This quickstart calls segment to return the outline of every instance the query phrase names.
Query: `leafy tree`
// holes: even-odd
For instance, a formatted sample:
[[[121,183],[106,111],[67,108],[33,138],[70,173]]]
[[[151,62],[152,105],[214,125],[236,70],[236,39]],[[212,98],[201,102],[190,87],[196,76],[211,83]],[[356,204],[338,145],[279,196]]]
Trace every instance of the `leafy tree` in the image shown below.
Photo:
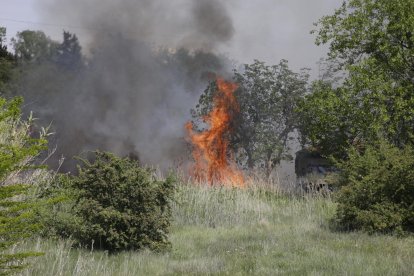
[[[307,70],[297,73],[290,71],[287,60],[282,60],[278,65],[268,66],[264,62],[256,61],[252,64],[246,64],[242,71],[234,70],[234,81],[240,86],[235,94],[240,107],[240,112],[236,115],[232,133],[230,138],[232,147],[237,154],[238,161],[248,168],[262,168],[268,178],[272,171],[282,160],[290,157],[288,145],[289,136],[294,131],[297,122],[295,110],[298,100],[305,94],[308,77]],[[193,117],[198,118],[198,125],[202,127],[202,116],[211,111],[213,95],[217,89],[215,83],[211,83],[200,98],[199,103],[193,111]]]
[[[57,130],[58,135],[50,138],[57,140],[63,139],[65,127],[62,127],[62,117],[70,117],[74,109],[73,105],[68,105],[67,102],[73,102],[75,97],[83,92],[79,89],[81,78],[79,76],[83,73],[84,65],[80,46],[76,35],[66,32],[63,33],[63,42],[52,41],[43,32],[25,31],[18,34],[18,38],[14,40],[15,51],[18,59],[18,73],[13,91],[15,95],[21,95],[30,105],[23,110],[26,114],[31,111],[42,116],[39,121],[41,125],[46,125],[53,121],[57,123],[52,126],[55,132]],[[54,156],[49,160],[51,164],[57,164],[60,157]],[[59,108],[59,112],[54,112]]]
[[[313,84],[313,94],[307,96],[299,106],[301,117],[301,133],[325,155],[339,157],[340,176],[339,183],[342,187],[336,198],[339,204],[336,217],[340,227],[344,229],[364,230],[370,232],[390,232],[413,231],[413,214],[412,205],[414,193],[412,185],[414,130],[414,39],[411,34],[414,29],[414,2],[410,0],[347,0],[333,15],[323,17],[318,24],[316,44],[330,44],[329,57],[340,64],[342,69],[348,73],[342,83],[333,84],[321,80]]]
[[[14,55],[8,51],[7,46],[3,44],[5,43],[6,30],[4,27],[0,27],[0,95],[4,95],[8,93],[10,88],[9,86],[13,76],[13,70],[16,64],[16,60]]]
[[[336,10],[334,15],[324,17],[318,22],[319,30],[314,30],[318,35],[316,42],[318,45],[329,43],[330,47],[329,58],[342,60],[344,64],[357,64],[362,61],[369,60],[377,65],[396,79],[405,79],[412,82],[414,74],[412,70],[414,62],[413,52],[414,50],[414,38],[412,33],[414,29],[414,20],[411,15],[414,13],[414,3],[410,0],[397,0],[393,1],[379,0],[346,0],[342,5],[342,7]]]
[[[318,22],[319,29],[315,31],[318,35],[316,40],[317,44],[329,44],[330,48],[329,57],[340,63],[342,67],[348,74],[345,80],[335,88],[319,83],[313,86],[315,93],[309,96],[300,108],[304,115],[301,131],[308,139],[326,155],[336,154],[343,155],[350,145],[358,144],[361,148],[370,143],[374,143],[384,137],[396,146],[401,147],[414,143],[414,96],[412,92],[414,88],[414,39],[412,35],[414,28],[414,2],[410,0],[398,0],[394,1],[378,0],[347,0],[333,15],[324,17]]]
[[[37,31],[25,30],[17,34],[17,37],[12,39],[12,41],[16,56],[21,60],[27,62],[41,62],[50,59],[55,56],[58,45],[58,43],[52,40],[48,37],[41,31]]]
[[[68,69],[75,70],[81,68],[82,58],[81,47],[79,43],[78,39],[76,35],[69,32],[63,31],[63,42],[57,46],[57,52],[56,63],[62,67]]]
[[[15,184],[12,178],[19,172],[28,169],[31,162],[45,147],[46,141],[43,135],[39,138],[34,138],[30,137],[30,122],[25,122],[20,120],[20,111],[21,99],[17,98],[10,101],[0,98],[0,274],[7,274],[24,268],[24,259],[31,256],[39,255],[38,253],[28,252],[9,254],[5,253],[6,249],[23,238],[28,237],[38,230],[40,226],[35,220],[35,211],[40,203],[28,199],[26,194],[30,186],[22,184]]]
[[[302,143],[305,144],[310,141],[312,145],[323,155],[342,159],[346,157],[348,149],[352,146],[362,149],[367,142],[372,140],[376,141],[382,125],[378,121],[378,113],[375,106],[369,101],[361,101],[361,96],[356,96],[350,90],[343,86],[335,88],[333,84],[323,81],[314,81],[311,86],[312,93],[299,101],[297,109],[301,119],[297,121],[301,133]]]
[[[6,28],[2,27],[0,27],[0,57],[5,59],[8,60],[14,60],[14,58],[13,54],[9,52],[6,45],[4,45],[6,38]]]

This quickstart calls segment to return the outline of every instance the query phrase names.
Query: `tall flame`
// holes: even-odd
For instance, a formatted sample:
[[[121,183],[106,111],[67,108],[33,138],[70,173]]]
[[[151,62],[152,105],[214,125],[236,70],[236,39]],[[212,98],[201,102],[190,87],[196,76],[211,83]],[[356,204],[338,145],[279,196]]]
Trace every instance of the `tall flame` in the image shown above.
[[[238,86],[234,83],[228,82],[222,79],[217,79],[218,90],[213,99],[213,110],[208,114],[202,118],[210,128],[199,133],[194,131],[192,122],[187,122],[185,126],[188,133],[188,139],[193,145],[193,150],[192,154],[195,162],[191,172],[197,181],[203,182],[206,181],[211,185],[218,184],[240,187],[244,187],[244,177],[242,172],[238,170],[235,162],[228,157],[228,150],[229,142],[228,137],[231,130],[231,123],[235,116],[239,111],[239,106],[235,97],[234,93]]]

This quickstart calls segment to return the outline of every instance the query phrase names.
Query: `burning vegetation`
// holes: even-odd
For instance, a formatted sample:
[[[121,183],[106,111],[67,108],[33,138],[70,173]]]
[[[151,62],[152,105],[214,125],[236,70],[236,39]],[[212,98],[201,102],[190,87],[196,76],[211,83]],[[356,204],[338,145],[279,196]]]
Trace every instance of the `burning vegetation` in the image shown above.
[[[242,172],[238,169],[229,152],[229,135],[232,130],[231,125],[235,115],[239,112],[239,106],[234,94],[238,86],[234,83],[226,81],[220,78],[216,80],[218,89],[215,94],[213,100],[213,108],[210,113],[203,117],[203,121],[210,127],[200,132],[194,131],[194,127],[192,122],[187,122],[185,126],[188,133],[188,140],[193,146],[192,154],[195,162],[189,173],[199,182],[206,182],[212,185],[218,184],[239,187],[244,187],[244,177]]]

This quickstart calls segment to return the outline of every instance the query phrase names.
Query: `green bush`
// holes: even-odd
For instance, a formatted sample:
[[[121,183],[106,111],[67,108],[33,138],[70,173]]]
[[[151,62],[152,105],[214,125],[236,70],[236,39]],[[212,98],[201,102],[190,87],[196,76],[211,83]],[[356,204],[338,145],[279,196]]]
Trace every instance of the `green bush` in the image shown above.
[[[160,250],[168,248],[170,244],[167,238],[171,215],[170,204],[174,189],[174,180],[171,176],[164,181],[156,180],[153,170],[140,167],[137,161],[126,158],[119,158],[109,153],[96,152],[93,163],[83,160],[83,166],[79,168],[79,174],[72,179],[72,186],[75,190],[75,204],[73,210],[74,214],[82,220],[76,225],[80,226],[73,235],[82,245],[111,251],[147,248],[154,250]]]
[[[76,198],[76,191],[72,186],[73,180],[71,176],[67,174],[56,174],[49,177],[38,183],[37,184],[36,197],[42,200],[53,201],[53,205],[44,206],[44,208],[38,209],[37,218],[42,225],[41,236],[48,238],[69,238],[79,231],[80,226],[83,220],[73,212]]]
[[[341,188],[337,195],[336,199],[339,204],[336,216],[336,221],[341,229],[348,230],[362,230],[371,233],[377,232],[384,233],[393,233],[414,232],[414,149],[408,146],[403,149],[396,148],[385,142],[381,142],[378,146],[369,146],[362,155],[355,150],[351,150],[349,154],[349,159],[339,165],[341,172],[339,180]]]
[[[21,184],[23,172],[32,167],[33,159],[45,148],[47,142],[42,134],[39,139],[30,137],[30,128],[31,120],[27,121],[21,120],[20,106],[22,102],[22,98],[16,98],[10,101],[0,98],[0,275],[12,273],[22,269],[25,265],[24,261],[28,257],[39,255],[39,253],[28,252],[8,253],[9,248],[17,243],[23,238],[29,237],[38,231],[41,225],[36,221],[35,217],[36,209],[40,207],[43,203],[32,199],[27,195],[31,185]]]

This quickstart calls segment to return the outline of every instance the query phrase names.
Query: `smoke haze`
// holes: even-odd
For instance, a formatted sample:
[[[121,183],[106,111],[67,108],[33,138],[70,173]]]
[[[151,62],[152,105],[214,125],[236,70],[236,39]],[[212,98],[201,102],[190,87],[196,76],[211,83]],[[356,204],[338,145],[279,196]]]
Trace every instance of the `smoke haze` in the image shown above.
[[[313,23],[324,15],[330,14],[341,4],[342,0],[254,0],[221,1],[195,0],[141,0],[137,1],[83,0],[27,0],[25,6],[11,0],[5,2],[0,13],[4,17],[52,24],[28,24],[0,21],[7,29],[10,36],[23,29],[42,29],[54,39],[61,39],[62,28],[78,35],[84,52],[88,57],[88,68],[74,77],[68,77],[49,69],[33,71],[21,85],[25,95],[28,110],[33,110],[36,116],[43,119],[43,124],[53,123],[57,132],[56,138],[59,148],[59,153],[69,157],[82,151],[98,148],[110,150],[122,155],[131,149],[140,152],[142,161],[168,164],[185,150],[182,143],[182,125],[189,117],[189,108],[193,107],[199,95],[206,85],[207,77],[212,71],[221,74],[229,71],[228,60],[217,53],[222,53],[242,63],[251,63],[255,58],[275,65],[282,58],[287,59],[294,70],[304,67],[314,68],[319,58],[325,55],[327,48],[314,46],[314,36],[309,34]],[[165,58],[154,55],[154,49],[182,49]],[[197,49],[204,51],[196,56],[187,54]],[[54,95],[45,91],[55,91]],[[312,75],[317,76],[316,69]]]
[[[124,0],[120,1],[104,0],[42,1],[42,14],[46,18],[75,23],[85,28],[89,34],[88,49],[88,64],[84,69],[69,76],[63,72],[51,71],[49,67],[40,67],[24,78],[21,88],[28,104],[27,108],[33,110],[44,122],[51,121],[56,132],[57,156],[71,157],[85,151],[98,149],[111,151],[120,155],[137,154],[144,163],[156,164],[166,168],[173,161],[182,157],[185,152],[184,133],[184,124],[190,117],[190,110],[196,103],[211,76],[215,74],[226,74],[228,68],[228,59],[218,55],[216,50],[218,46],[228,42],[234,34],[234,27],[224,4],[214,0],[191,1],[187,0],[172,1],[154,0]],[[66,168],[72,167],[72,161],[66,161]]]

